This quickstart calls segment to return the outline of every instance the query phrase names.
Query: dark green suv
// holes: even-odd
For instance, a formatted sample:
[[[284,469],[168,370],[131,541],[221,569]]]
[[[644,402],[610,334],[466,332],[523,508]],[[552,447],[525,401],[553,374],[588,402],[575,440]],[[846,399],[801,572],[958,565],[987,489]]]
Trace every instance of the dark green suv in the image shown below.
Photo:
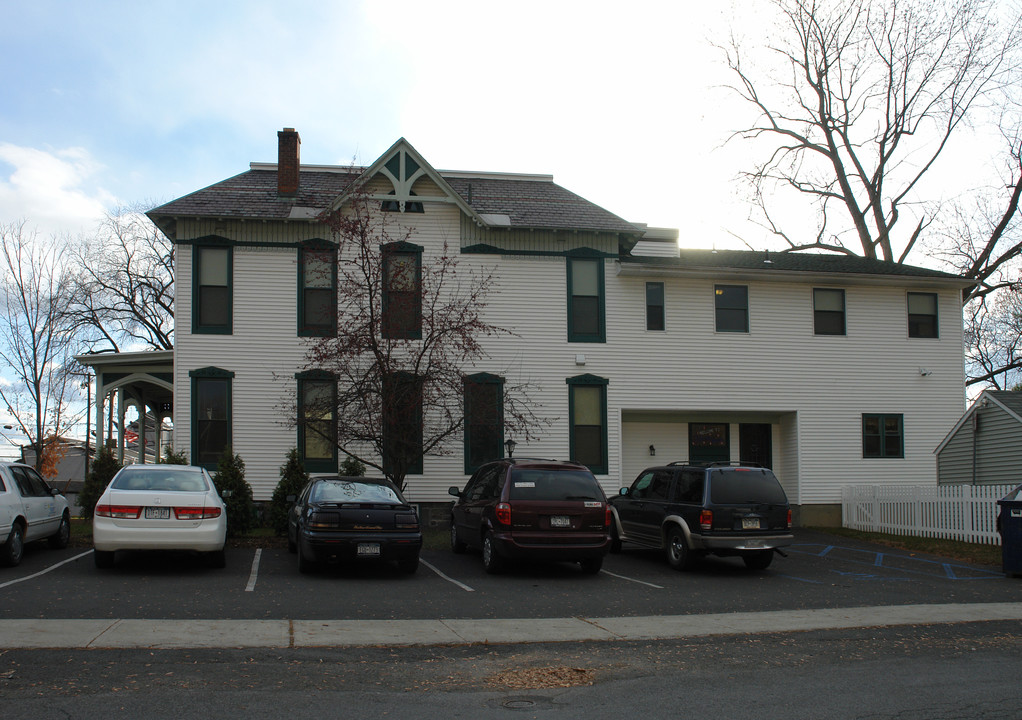
[[[750,569],[764,569],[769,566],[777,549],[792,544],[790,505],[781,486],[771,470],[761,467],[724,464],[673,463],[643,470],[629,488],[622,488],[619,495],[610,500],[612,515],[612,552],[620,550],[622,541],[645,547],[664,550],[669,564],[676,569],[687,569],[703,555],[740,556]]]

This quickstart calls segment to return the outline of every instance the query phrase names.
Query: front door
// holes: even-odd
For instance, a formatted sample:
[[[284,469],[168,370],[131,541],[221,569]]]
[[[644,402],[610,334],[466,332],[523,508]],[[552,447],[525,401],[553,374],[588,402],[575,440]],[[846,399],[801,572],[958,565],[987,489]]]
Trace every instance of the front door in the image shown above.
[[[740,461],[744,464],[754,464],[766,468],[772,468],[772,457],[771,426],[767,424],[741,424],[739,428],[740,440]]]
[[[689,460],[693,463],[729,462],[730,458],[729,427],[728,423],[689,423]]]

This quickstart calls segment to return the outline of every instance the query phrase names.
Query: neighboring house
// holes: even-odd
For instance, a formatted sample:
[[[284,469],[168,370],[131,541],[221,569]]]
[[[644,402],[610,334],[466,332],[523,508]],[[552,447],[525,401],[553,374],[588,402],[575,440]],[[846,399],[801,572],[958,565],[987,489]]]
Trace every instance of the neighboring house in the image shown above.
[[[976,399],[936,449],[939,484],[1001,485],[1022,483],[1022,391],[984,390]]]
[[[965,280],[945,273],[855,257],[677,249],[677,232],[628,222],[555,184],[550,176],[436,170],[402,138],[367,168],[300,165],[298,133],[287,129],[278,133],[278,164],[253,163],[248,171],[156,208],[148,214],[176,245],[176,344],[173,354],[173,412],[175,449],[208,466],[228,443],[243,459],[256,500],[269,500],[289,448],[298,446],[311,469],[336,468],[337,456],[309,457],[302,427],[289,426],[277,409],[287,397],[303,397],[307,332],[301,314],[311,290],[337,292],[330,283],[314,288],[302,278],[308,250],[332,242],[328,229],[314,219],[321,210],[340,205],[354,176],[363,176],[393,223],[413,230],[405,250],[413,262],[428,262],[446,240],[459,251],[462,266],[492,269],[500,280],[486,312],[489,322],[515,331],[515,336],[485,339],[487,359],[464,373],[532,383],[539,388],[537,414],[551,421],[537,443],[519,443],[514,455],[578,460],[590,465],[608,493],[615,493],[647,465],[675,460],[742,460],[774,467],[803,523],[840,523],[840,490],[846,484],[934,483],[936,472],[932,449],[961,413],[965,397],[961,300]],[[411,501],[446,510],[449,485],[463,486],[471,472],[470,441],[457,440],[452,455],[423,458],[421,470],[406,478]],[[107,388],[145,379],[100,358]],[[502,454],[502,430],[484,448],[471,447],[473,459]],[[473,423],[501,427],[500,416],[469,419]],[[651,202],[672,202],[651,190]],[[166,395],[162,380],[150,386]],[[143,363],[144,352],[127,359]]]

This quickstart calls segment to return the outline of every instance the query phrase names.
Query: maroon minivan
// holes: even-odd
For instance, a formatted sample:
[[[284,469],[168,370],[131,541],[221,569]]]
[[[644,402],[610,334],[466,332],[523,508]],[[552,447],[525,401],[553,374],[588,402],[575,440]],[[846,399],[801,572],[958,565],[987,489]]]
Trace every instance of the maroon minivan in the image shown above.
[[[450,534],[451,550],[461,554],[468,547],[481,549],[485,571],[498,573],[507,560],[534,560],[579,562],[583,573],[597,574],[610,547],[609,532],[611,517],[607,499],[590,469],[577,463],[549,460],[508,458],[486,464],[476,471],[462,491],[452,486],[448,493],[458,498],[452,509]]]

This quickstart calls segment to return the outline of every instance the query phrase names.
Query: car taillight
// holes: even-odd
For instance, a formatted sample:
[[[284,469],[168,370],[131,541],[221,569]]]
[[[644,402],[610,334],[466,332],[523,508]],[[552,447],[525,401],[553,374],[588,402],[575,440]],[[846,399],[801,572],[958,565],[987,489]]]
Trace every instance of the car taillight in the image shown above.
[[[612,516],[611,507],[608,503],[605,507],[605,523],[604,521],[605,528],[609,528],[612,523]]]
[[[419,526],[418,517],[414,514],[397,514],[395,517],[395,525],[398,530],[418,530]]]
[[[789,509],[787,512],[787,528],[790,529],[792,525],[792,511]]]
[[[309,528],[334,528],[339,526],[338,518],[336,513],[313,513],[309,516],[307,524]]]
[[[496,518],[499,524],[506,526],[511,526],[511,505],[508,503],[499,503],[495,509]]]
[[[177,519],[182,520],[212,519],[220,516],[222,511],[219,507],[175,507],[174,509]]]
[[[707,531],[712,528],[713,514],[711,510],[702,510],[699,517],[700,527],[702,530]]]
[[[137,519],[141,512],[141,506],[96,505],[94,512],[95,516],[107,517],[119,519]]]

